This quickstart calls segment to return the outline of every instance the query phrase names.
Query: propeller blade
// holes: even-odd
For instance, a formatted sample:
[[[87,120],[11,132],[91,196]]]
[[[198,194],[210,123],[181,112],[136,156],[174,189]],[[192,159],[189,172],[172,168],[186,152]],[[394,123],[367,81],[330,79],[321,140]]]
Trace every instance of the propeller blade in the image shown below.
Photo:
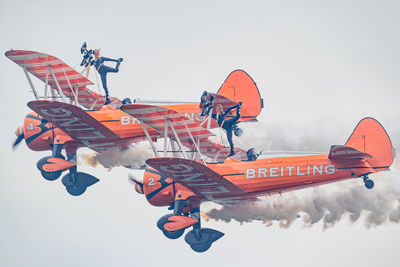
[[[133,184],[137,184],[141,186],[143,186],[143,183],[133,175],[130,173],[128,173],[128,181],[132,183]]]
[[[16,146],[24,139],[24,135],[23,133],[19,135],[18,135],[12,146],[13,150],[15,150]]]

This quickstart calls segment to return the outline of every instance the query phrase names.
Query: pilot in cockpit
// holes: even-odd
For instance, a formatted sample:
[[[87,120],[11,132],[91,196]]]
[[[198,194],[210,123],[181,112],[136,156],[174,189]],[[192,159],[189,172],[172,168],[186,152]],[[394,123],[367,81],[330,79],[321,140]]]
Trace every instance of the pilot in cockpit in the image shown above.
[[[252,149],[249,149],[246,153],[248,160],[249,161],[255,161],[261,153],[261,151],[258,155],[256,152],[255,148],[250,148]]]

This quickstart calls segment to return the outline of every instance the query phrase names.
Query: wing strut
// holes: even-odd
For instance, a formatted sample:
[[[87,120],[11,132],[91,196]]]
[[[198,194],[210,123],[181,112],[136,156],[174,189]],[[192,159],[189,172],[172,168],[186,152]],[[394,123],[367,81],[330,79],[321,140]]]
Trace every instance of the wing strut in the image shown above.
[[[200,157],[203,161],[206,166],[208,165],[204,162],[206,161],[204,160],[199,148],[197,144],[193,138],[193,137],[188,127],[187,126],[186,122],[183,119],[183,122],[187,130],[196,149],[198,154],[200,155]]]
[[[164,133],[164,157],[168,156],[167,155],[167,151],[168,135],[168,125],[167,120],[165,120]]]
[[[67,75],[66,74],[64,67],[63,69],[64,75],[66,79],[71,90],[71,92],[73,95],[74,96],[74,100],[72,101],[71,99],[71,103],[78,104],[78,100],[76,96],[73,88]]]
[[[151,146],[156,157],[159,157],[157,150],[147,130],[145,125],[144,125],[142,120],[139,120],[139,122],[149,142]]]
[[[47,100],[48,92],[48,82],[49,70],[47,66],[46,67],[45,82],[45,87],[44,92],[45,96],[44,94],[44,99]]]
[[[57,88],[58,93],[61,97],[63,102],[66,102],[60,86],[58,81],[50,65],[47,66],[52,76]]]
[[[37,93],[33,84],[30,77],[28,72],[27,71],[25,66],[23,66],[23,69],[25,74],[27,78],[33,93],[36,99],[37,101],[38,99]]]
[[[176,139],[176,140],[184,158],[189,159],[187,153],[186,155],[186,151],[184,149],[179,137],[176,132],[169,119],[170,118],[166,118],[166,120],[168,123]]]

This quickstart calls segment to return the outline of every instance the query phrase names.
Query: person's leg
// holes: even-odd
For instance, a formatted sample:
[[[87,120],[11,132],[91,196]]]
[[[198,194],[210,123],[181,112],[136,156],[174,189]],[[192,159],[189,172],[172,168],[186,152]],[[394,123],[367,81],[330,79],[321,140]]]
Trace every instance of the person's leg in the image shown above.
[[[102,65],[101,68],[101,72],[107,72],[105,73],[110,72],[111,72],[115,73],[119,71],[119,68],[118,67],[114,68],[108,66]]]
[[[229,156],[231,156],[235,154],[234,151],[234,145],[232,139],[232,126],[231,128],[230,126],[225,128],[227,136],[228,141],[230,145],[230,152]]]
[[[107,78],[106,80],[107,73],[105,72],[100,72],[101,81],[102,81],[103,88],[107,97],[108,97],[109,91],[108,93],[107,82]]]
[[[105,105],[109,104],[110,103],[109,94],[107,86],[107,78],[106,80],[107,73],[105,72],[99,72],[100,74],[101,79],[104,91],[105,91],[106,98]]]
[[[237,109],[236,112],[236,116],[228,120],[226,120],[224,124],[227,123],[231,125],[231,126],[237,122],[240,117],[240,109]]]

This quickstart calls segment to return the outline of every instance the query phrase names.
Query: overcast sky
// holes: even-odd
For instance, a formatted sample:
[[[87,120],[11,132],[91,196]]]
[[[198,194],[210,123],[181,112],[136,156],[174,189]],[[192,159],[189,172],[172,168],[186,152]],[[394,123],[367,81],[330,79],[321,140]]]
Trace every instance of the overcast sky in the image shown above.
[[[0,1],[0,45],[2,54],[12,48],[38,51],[56,56],[73,67],[78,67],[81,60],[79,49],[84,41],[92,48],[100,48],[104,57],[124,58],[119,74],[109,74],[108,85],[111,95],[121,98],[127,97],[143,99],[197,101],[203,90],[215,92],[232,70],[240,68],[249,73],[256,82],[266,105],[259,118],[260,124],[244,126],[245,134],[237,143],[250,147],[248,140],[256,140],[257,148],[328,151],[331,144],[344,144],[357,122],[366,115],[376,117],[387,130],[395,147],[400,147],[399,72],[400,68],[399,1],[91,1],[14,1]],[[36,169],[36,161],[50,153],[29,151],[23,143],[14,153],[11,148],[15,130],[29,111],[26,103],[32,99],[29,86],[20,67],[1,55],[0,60],[1,116],[2,126],[0,159],[2,163],[0,179],[0,266],[151,266],[166,264],[177,266],[243,265],[266,266],[398,266],[398,239],[400,228],[399,224],[387,224],[370,229],[365,228],[362,220],[352,225],[346,220],[323,232],[321,223],[305,229],[300,222],[289,229],[281,229],[277,226],[267,228],[259,222],[243,224],[208,221],[203,226],[223,231],[226,235],[205,254],[193,253],[183,239],[167,240],[156,227],[157,219],[168,212],[166,208],[151,207],[127,182],[127,169],[117,167],[110,172],[101,167],[79,166],[80,170],[93,174],[102,180],[80,197],[74,198],[66,193],[60,181],[46,182]],[[358,180],[350,180],[346,185],[363,184]],[[88,149],[79,153],[91,153]],[[36,81],[38,87],[44,85]]]

